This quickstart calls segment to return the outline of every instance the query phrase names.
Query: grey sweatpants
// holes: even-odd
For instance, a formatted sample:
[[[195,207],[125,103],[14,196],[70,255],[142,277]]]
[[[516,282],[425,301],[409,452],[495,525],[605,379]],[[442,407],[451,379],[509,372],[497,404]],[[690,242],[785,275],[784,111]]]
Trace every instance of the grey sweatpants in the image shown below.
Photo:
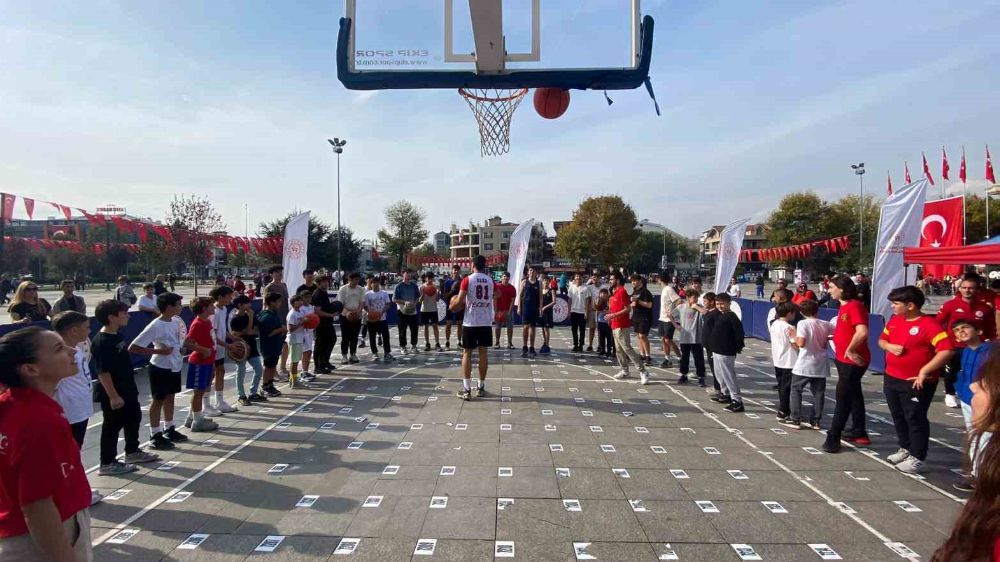
[[[613,337],[616,348],[616,355],[622,370],[628,374],[630,363],[634,364],[640,372],[644,372],[645,368],[639,355],[632,346],[630,340],[630,336],[631,330],[626,328],[617,328],[613,330]]]
[[[742,401],[735,371],[735,362],[736,356],[723,355],[713,351],[712,355],[716,378],[719,380],[722,394],[727,394],[735,401]]]
[[[793,421],[804,421],[820,423],[822,419],[825,402],[826,377],[808,377],[793,374],[791,382],[790,395],[790,416]],[[808,417],[802,416],[802,396],[807,385],[813,396],[813,406]]]

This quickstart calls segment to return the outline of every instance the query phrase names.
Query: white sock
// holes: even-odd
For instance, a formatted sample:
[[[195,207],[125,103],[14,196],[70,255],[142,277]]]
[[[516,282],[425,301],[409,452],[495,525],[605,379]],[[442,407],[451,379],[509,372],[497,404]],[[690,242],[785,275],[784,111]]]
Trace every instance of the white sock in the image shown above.
[[[216,404],[220,404],[223,400],[224,402],[223,391],[216,391],[214,392],[216,403]]]
[[[200,421],[203,419],[203,412],[201,411],[195,411],[197,412],[192,412],[193,416],[195,422]]]
[[[151,424],[148,424],[150,435],[151,437],[155,435],[157,433],[161,431],[158,425],[155,429]]]
[[[485,387],[485,380],[480,379],[478,384],[478,388],[480,389],[484,389]]]
[[[463,378],[463,389],[468,392],[471,388],[471,384],[470,386],[471,379],[467,378]]]
[[[211,407],[209,394],[205,393],[207,394],[203,395],[202,401],[203,405],[203,409]]]
[[[161,431],[166,431],[174,427],[174,424],[172,420],[168,421],[161,421]]]

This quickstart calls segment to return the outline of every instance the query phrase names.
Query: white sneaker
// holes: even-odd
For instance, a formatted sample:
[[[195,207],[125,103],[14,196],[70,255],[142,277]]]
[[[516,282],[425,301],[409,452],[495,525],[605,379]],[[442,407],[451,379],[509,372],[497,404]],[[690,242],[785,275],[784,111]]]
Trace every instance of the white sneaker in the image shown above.
[[[91,501],[90,505],[92,506],[102,501],[103,500],[103,496],[100,492],[96,490],[91,490]]]
[[[960,403],[956,395],[952,394],[946,394],[944,399],[945,405],[949,408],[960,408]]]
[[[886,457],[886,461],[894,465],[899,464],[911,456],[908,450],[901,448],[896,452]]]
[[[895,468],[900,471],[909,474],[917,474],[923,471],[924,466],[924,462],[911,455],[901,462],[896,465]]]
[[[401,347],[401,355],[408,355],[408,349],[404,346],[405,347]]]
[[[236,412],[239,410],[228,403],[223,399],[219,399],[215,405],[215,409],[223,413],[231,413]]]
[[[209,405],[203,405],[203,411],[202,409],[203,416],[211,418],[215,417],[219,417],[223,415],[221,411]]]
[[[640,384],[645,385],[649,384],[649,376],[647,372],[645,371],[640,371]]]
[[[348,365],[349,363],[349,359],[347,355],[342,355],[342,364],[344,365]]]
[[[628,371],[622,370],[613,376],[617,379],[622,379],[630,377]]]
[[[313,373],[312,373],[308,371],[303,371],[301,374],[302,377],[310,378],[314,377]]]

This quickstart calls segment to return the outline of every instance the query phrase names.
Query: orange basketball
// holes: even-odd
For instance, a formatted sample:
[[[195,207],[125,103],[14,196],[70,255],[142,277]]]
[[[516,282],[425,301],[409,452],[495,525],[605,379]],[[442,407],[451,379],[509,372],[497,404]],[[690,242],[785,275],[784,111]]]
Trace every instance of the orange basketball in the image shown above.
[[[423,294],[428,297],[432,297],[437,294],[438,291],[436,287],[432,285],[428,286],[424,285],[423,288]]]
[[[464,301],[459,298],[459,295],[454,295],[450,300],[449,310],[456,312],[460,311],[464,309],[465,305]]]
[[[563,115],[568,108],[570,97],[569,91],[558,88],[537,88],[533,95],[533,102],[537,113],[545,119],[555,119]]]
[[[229,357],[234,361],[239,362],[245,361],[248,357],[249,353],[249,348],[245,342],[241,341],[236,341],[228,350]]]
[[[303,327],[306,329],[313,329],[317,328],[320,322],[320,319],[318,315],[314,313],[310,313],[305,316],[303,320]]]
[[[369,310],[367,314],[367,321],[370,323],[374,323],[378,322],[382,319],[383,315],[382,311]]]

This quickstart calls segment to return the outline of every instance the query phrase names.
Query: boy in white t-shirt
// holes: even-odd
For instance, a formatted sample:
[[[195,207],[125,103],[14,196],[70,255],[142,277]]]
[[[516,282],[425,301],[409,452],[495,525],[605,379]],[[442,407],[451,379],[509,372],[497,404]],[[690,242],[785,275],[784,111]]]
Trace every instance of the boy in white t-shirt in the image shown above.
[[[310,372],[309,368],[315,340],[315,329],[310,329],[303,327],[303,341],[301,365],[301,379],[305,382],[311,382],[315,379],[315,375]],[[301,310],[304,317],[315,313],[315,307],[311,304],[313,289],[305,288],[299,294],[303,301]]]
[[[58,382],[53,398],[62,408],[71,428],[73,436],[81,449],[85,436],[89,419],[94,414],[92,391],[92,382],[87,355],[82,346],[82,342],[89,342],[89,318],[84,314],[73,311],[67,311],[56,315],[52,320],[52,328],[62,337],[65,344],[76,349],[75,356],[77,371],[72,377],[62,379]],[[97,490],[92,490],[91,505],[101,501],[102,495]]]
[[[305,331],[303,324],[306,314],[302,311],[303,305],[302,297],[298,295],[293,295],[290,300],[291,308],[286,317],[287,331],[286,342],[289,348],[289,360],[291,364],[289,384],[291,388],[301,388],[299,380],[298,366],[299,362],[302,358],[303,346]]]
[[[363,307],[366,314],[366,323],[368,327],[368,335],[370,339],[370,349],[372,356],[372,361],[378,361],[378,343],[380,339],[383,344],[384,360],[388,362],[393,360],[389,335],[389,329],[386,317],[392,301],[392,297],[381,289],[378,277],[373,276],[368,279],[370,288],[365,294],[363,301]]]
[[[802,428],[802,395],[807,385],[812,395],[814,404],[809,420],[811,429],[819,430],[824,408],[826,381],[829,375],[829,359],[827,355],[828,344],[833,332],[833,326],[828,322],[817,318],[818,304],[812,300],[804,300],[797,306],[804,317],[796,326],[796,344],[799,349],[793,371],[790,394],[790,416],[783,424],[798,429]]]
[[[157,299],[157,306],[161,314],[149,323],[132,342],[128,350],[130,354],[150,356],[148,371],[152,401],[149,408],[149,428],[152,448],[159,450],[171,450],[175,448],[174,443],[187,441],[187,437],[177,431],[173,420],[175,395],[181,391],[182,370],[183,366],[181,350],[188,331],[184,322],[179,316],[183,305],[181,296],[173,293],[163,293]]]
[[[785,421],[790,415],[789,399],[794,366],[798,355],[798,348],[795,342],[796,330],[792,323],[798,309],[792,302],[783,302],[776,307],[775,319],[768,326],[771,344],[772,361],[778,386],[779,408],[776,416],[779,422]]]
[[[144,294],[139,297],[137,304],[138,309],[143,312],[147,312],[153,314],[160,314],[156,304],[156,298],[154,294],[155,288],[154,283],[147,283],[143,285]]]

